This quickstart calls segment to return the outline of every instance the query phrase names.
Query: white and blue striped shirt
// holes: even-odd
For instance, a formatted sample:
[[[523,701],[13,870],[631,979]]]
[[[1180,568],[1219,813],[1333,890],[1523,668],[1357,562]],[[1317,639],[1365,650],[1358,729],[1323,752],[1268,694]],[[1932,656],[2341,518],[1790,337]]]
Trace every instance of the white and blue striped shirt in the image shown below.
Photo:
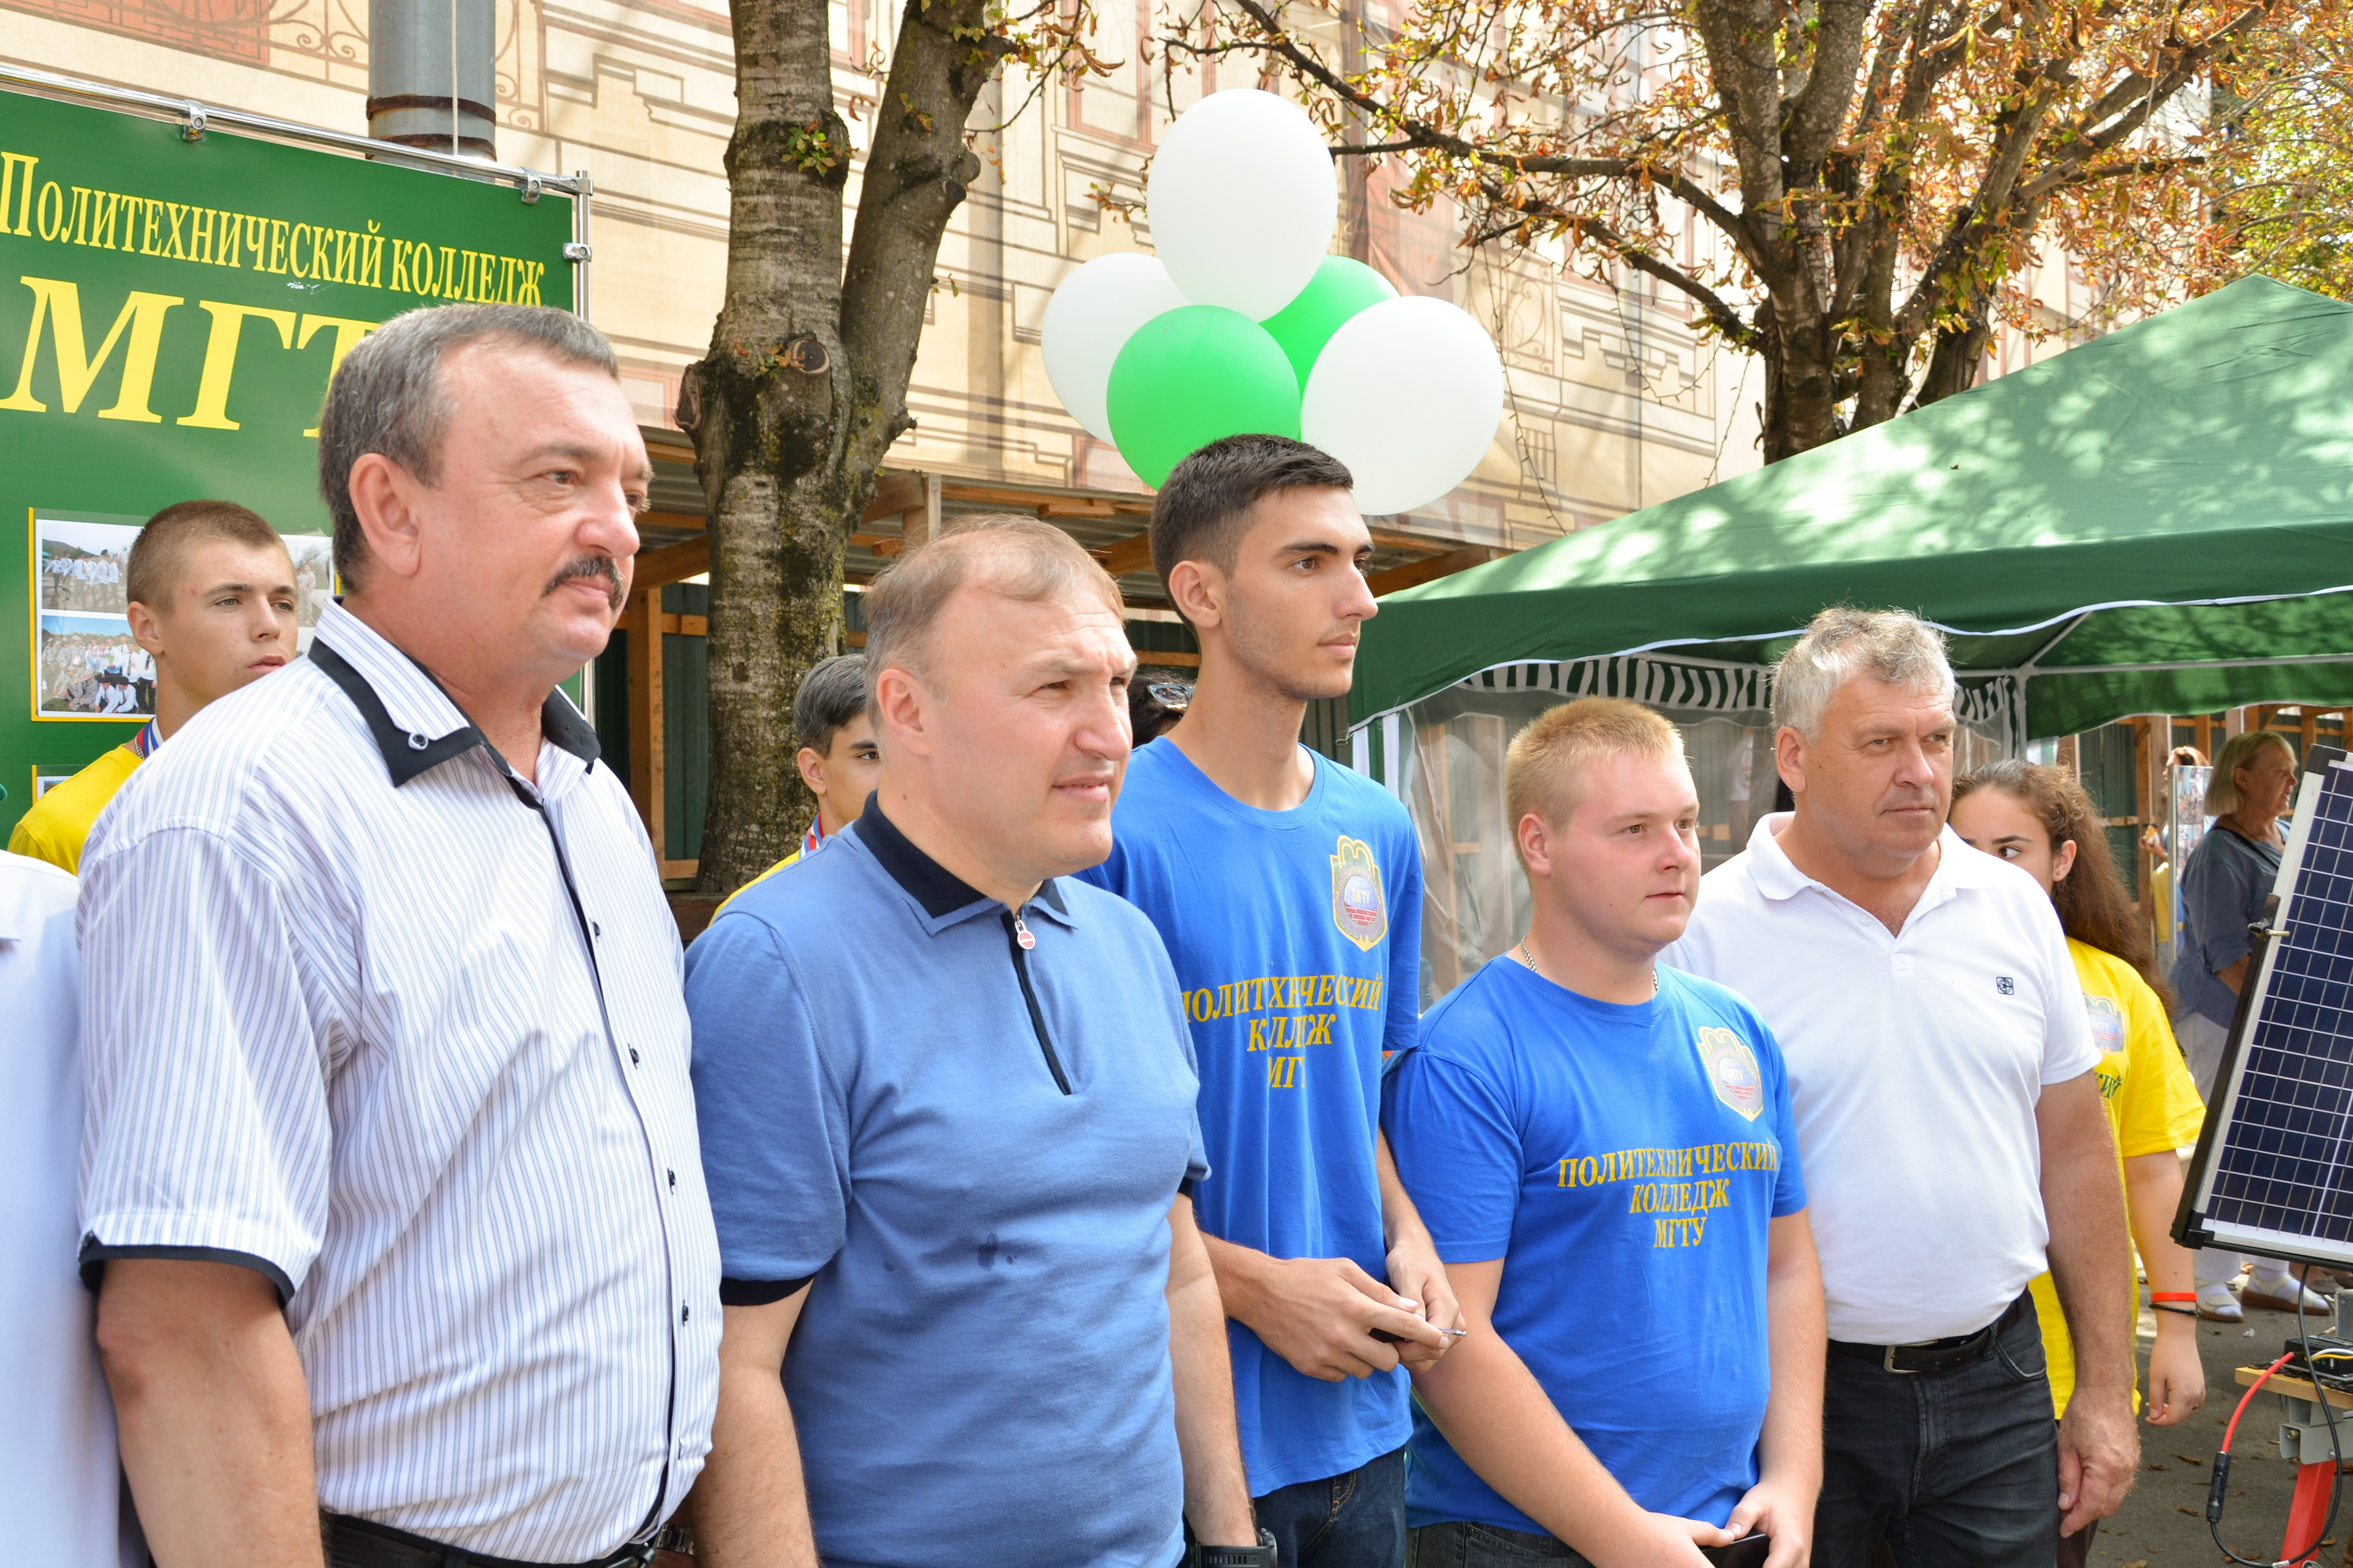
[[[702,1468],[716,1398],[719,1267],[691,1103],[679,943],[641,826],[575,708],[551,696],[534,787],[515,777],[423,668],[340,605],[327,606],[311,657],[207,707],[134,775],[100,818],[81,864],[87,1114],[80,1192],[85,1270],[119,1257],[221,1258],[277,1280],[309,1383],[321,1506],[485,1555],[553,1563],[590,1561],[642,1536],[673,1511]]]

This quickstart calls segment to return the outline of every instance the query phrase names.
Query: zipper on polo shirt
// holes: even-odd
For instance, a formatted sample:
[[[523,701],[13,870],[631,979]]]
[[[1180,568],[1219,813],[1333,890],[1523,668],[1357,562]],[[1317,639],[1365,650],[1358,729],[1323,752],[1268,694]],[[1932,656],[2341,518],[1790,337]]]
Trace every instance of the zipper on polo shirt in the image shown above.
[[[1008,909],[1002,914],[1012,962],[1043,1058],[1060,1092],[1067,1096],[1073,1090],[1053,1045],[1029,973],[1026,955],[1036,941],[1017,911]]]

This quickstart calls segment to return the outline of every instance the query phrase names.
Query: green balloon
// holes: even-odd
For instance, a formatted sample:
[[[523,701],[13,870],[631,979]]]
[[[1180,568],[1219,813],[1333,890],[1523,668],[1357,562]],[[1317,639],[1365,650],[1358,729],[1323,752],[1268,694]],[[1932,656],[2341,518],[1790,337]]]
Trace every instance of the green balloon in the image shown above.
[[[1301,389],[1283,351],[1263,327],[1236,311],[1218,306],[1191,305],[1165,312],[1138,328],[1117,355],[1108,382],[1108,420],[1124,460],[1149,485],[1157,489],[1181,459],[1212,441],[1238,434],[1275,434],[1296,439],[1300,435]]]
[[[1382,275],[1370,267],[1345,257],[1325,257],[1305,289],[1280,311],[1261,323],[1282,347],[1295,371],[1297,383],[1303,391],[1313,366],[1325,343],[1342,323],[1368,306],[1397,298],[1397,291]]]

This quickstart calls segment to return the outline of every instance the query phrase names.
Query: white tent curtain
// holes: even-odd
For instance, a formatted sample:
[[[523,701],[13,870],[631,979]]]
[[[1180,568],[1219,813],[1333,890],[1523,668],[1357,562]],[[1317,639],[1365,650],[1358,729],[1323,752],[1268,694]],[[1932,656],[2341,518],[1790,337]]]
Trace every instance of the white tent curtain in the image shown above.
[[[1504,802],[1504,752],[1514,734],[1547,709],[1577,695],[1623,696],[1656,709],[1681,728],[1701,801],[1700,837],[1704,865],[1713,868],[1743,848],[1755,821],[1773,808],[1776,787],[1768,670],[1761,667],[1628,657],[1563,663],[1524,663],[1497,667],[1354,731],[1351,759],[1406,803],[1419,832],[1424,859],[1423,1003],[1426,1007],[1519,939],[1529,921],[1529,895],[1516,858]],[[1966,685],[1957,706],[1962,726],[1957,771],[2010,754],[2016,731],[2007,680]]]

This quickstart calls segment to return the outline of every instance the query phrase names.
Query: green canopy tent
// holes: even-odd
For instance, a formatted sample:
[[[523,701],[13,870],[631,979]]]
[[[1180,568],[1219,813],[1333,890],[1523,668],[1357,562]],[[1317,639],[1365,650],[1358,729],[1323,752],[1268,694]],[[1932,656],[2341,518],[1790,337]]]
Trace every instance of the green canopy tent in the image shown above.
[[[1951,633],[1953,658],[1983,716],[2000,710],[2015,741],[2076,732],[2131,713],[2204,711],[2258,701],[2353,703],[2353,306],[2254,277],[1957,396],[1794,458],[1547,544],[1388,597],[1365,633],[1350,712],[1356,727],[1482,672],[1641,654],[1650,665],[1738,683],[1771,663],[1820,608],[1839,603],[1908,607]]]
[[[1736,851],[1773,790],[1767,670],[1818,610],[1833,604],[1906,607],[1946,629],[1961,679],[1962,766],[2137,712],[2202,712],[2263,700],[2353,705],[2353,307],[2257,277],[1836,443],[1572,536],[1386,598],[1365,631],[1350,706],[1352,761],[1408,801],[1426,850],[1425,992],[1435,996],[1510,941],[1527,918],[1500,793],[1504,744],[1521,723],[1564,697],[1599,690],[1650,702],[1683,725],[1702,796],[1706,860]]]

